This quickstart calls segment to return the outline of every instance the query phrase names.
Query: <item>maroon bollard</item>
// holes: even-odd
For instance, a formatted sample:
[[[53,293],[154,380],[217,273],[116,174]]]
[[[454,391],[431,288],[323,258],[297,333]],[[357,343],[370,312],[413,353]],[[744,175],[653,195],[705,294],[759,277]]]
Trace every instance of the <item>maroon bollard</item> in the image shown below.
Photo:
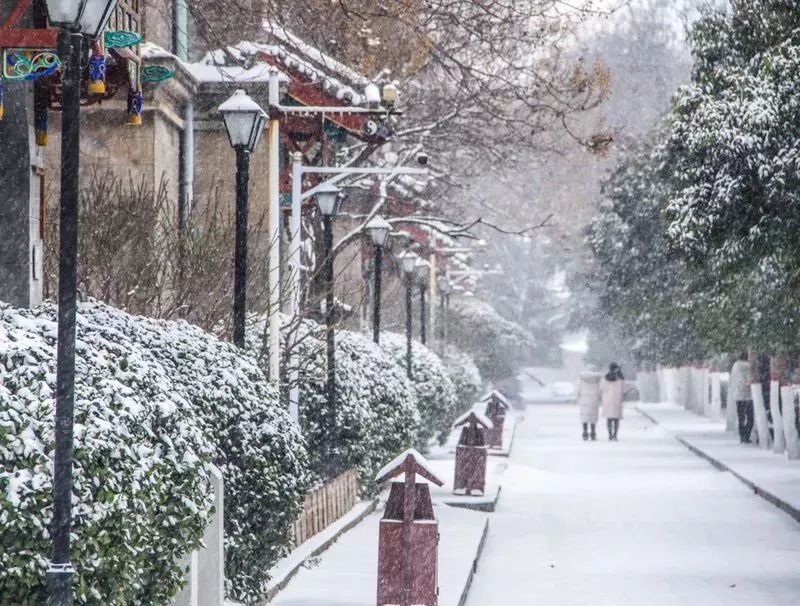
[[[489,432],[489,447],[493,449],[502,449],[503,441],[503,431],[506,412],[512,407],[508,400],[501,392],[494,390],[480,401],[486,403],[486,416],[491,420],[493,427]]]
[[[481,496],[485,493],[487,457],[487,451],[485,431],[493,429],[493,423],[484,415],[475,411],[470,411],[455,421],[454,427],[464,426],[456,450],[454,488],[453,493],[471,496],[473,491],[479,491]]]
[[[392,482],[389,498],[379,529],[379,547],[377,606],[438,606],[438,522],[434,515],[429,485],[423,482],[416,482],[416,474],[441,487],[444,483],[427,467],[427,461],[415,449],[409,449],[383,468],[375,478],[380,483],[405,473],[405,482]]]

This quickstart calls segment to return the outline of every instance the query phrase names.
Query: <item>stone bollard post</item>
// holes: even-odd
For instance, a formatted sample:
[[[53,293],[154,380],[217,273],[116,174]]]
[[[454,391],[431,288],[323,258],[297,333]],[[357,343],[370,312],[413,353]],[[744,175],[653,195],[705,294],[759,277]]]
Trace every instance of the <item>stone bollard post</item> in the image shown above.
[[[480,401],[486,404],[486,415],[492,423],[493,427],[489,432],[489,447],[493,449],[502,449],[503,445],[503,434],[505,418],[507,411],[512,407],[510,402],[499,390],[494,390]]]
[[[214,497],[214,513],[203,537],[204,548],[192,552],[185,557],[184,564],[188,564],[187,585],[174,599],[173,606],[222,606],[224,602],[224,488],[222,473],[213,465],[210,469],[211,480]]]
[[[438,523],[434,514],[429,485],[415,480],[418,475],[441,487],[443,483],[430,469],[424,457],[414,449],[409,449],[385,466],[376,476],[376,482],[381,483],[404,473],[404,481],[392,482],[388,501],[379,528],[379,546],[377,600],[377,606],[438,606]]]
[[[486,416],[474,411],[469,411],[456,420],[454,427],[463,427],[456,451],[454,486],[453,493],[471,496],[473,491],[479,492],[482,497],[485,493],[487,458],[486,431],[492,430],[493,424]]]

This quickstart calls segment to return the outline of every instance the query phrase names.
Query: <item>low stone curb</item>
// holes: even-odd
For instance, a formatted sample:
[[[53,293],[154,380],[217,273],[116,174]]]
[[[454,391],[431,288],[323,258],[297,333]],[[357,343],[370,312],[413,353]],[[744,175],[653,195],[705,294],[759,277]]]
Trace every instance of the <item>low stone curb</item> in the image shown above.
[[[689,442],[686,438],[676,435],[676,440],[697,456],[705,460],[718,470],[729,473],[753,491],[755,494],[789,515],[796,521],[800,523],[800,510],[791,504],[759,486],[754,482],[737,472],[721,461]],[[640,408],[636,407],[637,412],[656,425],[659,425],[658,420]]]
[[[489,519],[487,518],[484,527],[481,539],[479,543],[477,552],[471,570],[460,599],[459,598],[458,606],[464,606],[466,603],[472,583],[478,567],[478,563],[483,552],[489,528]]]

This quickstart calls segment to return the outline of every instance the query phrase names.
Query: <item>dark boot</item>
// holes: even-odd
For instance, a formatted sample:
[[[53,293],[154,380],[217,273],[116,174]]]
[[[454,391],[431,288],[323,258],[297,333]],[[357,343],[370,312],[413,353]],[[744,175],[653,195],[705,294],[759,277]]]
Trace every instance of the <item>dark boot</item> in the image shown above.
[[[613,440],[613,420],[611,419],[607,419],[607,428],[608,432],[609,440]]]
[[[597,436],[596,435],[596,426],[593,422],[590,427],[591,427],[591,431],[590,436],[592,441],[596,441]]]
[[[618,433],[619,429],[620,421],[619,419],[614,419],[613,426],[613,441],[617,441],[618,437]]]
[[[588,430],[588,425],[587,423],[583,423],[583,432],[582,437],[584,441],[587,441],[589,437]]]

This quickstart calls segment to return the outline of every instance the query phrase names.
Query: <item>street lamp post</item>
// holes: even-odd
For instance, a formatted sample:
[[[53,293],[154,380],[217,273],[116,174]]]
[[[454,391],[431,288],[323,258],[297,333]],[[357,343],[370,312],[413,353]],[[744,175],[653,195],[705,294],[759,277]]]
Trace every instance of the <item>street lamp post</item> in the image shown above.
[[[102,32],[116,4],[116,0],[47,0],[46,6],[49,24],[59,28],[57,51],[62,65],[62,125],[58,313],[54,472],[53,481],[53,513],[51,533],[53,542],[52,558],[47,573],[51,606],[67,606],[73,603],[72,586],[74,571],[72,564],[70,542],[73,453],[75,357],[77,299],[77,275],[80,131],[80,105],[81,61],[83,54],[83,34],[94,39]]]
[[[247,276],[247,248],[248,204],[250,157],[262,134],[267,116],[260,106],[247,95],[244,90],[239,89],[218,108],[222,115],[230,143],[236,154],[236,197],[234,295],[233,307],[234,343],[238,348],[244,348],[245,342],[246,288]]]
[[[413,304],[412,300],[413,294],[413,284],[415,276],[416,267],[419,257],[411,251],[406,251],[399,259],[401,267],[406,279],[406,339],[407,343],[406,356],[406,365],[407,375],[410,380],[413,376],[412,367],[412,345],[413,329],[412,310]]]
[[[318,207],[322,215],[325,259],[324,260],[324,276],[326,303],[325,307],[326,339],[327,374],[326,389],[328,414],[335,418],[336,395],[335,368],[334,299],[334,266],[332,221],[338,210],[340,191],[335,185],[330,184],[317,190],[316,199]]]
[[[390,232],[392,231],[391,225],[381,215],[376,215],[364,226],[364,230],[368,233],[375,247],[374,268],[373,333],[373,341],[379,345],[380,335],[381,282],[382,276],[382,263],[383,251]]]
[[[303,267],[301,254],[302,242],[301,221],[303,202],[338,183],[348,178],[360,176],[379,175],[387,176],[404,174],[409,175],[425,175],[429,173],[426,168],[396,167],[325,167],[303,166],[301,154],[295,153],[293,157],[292,178],[292,235],[289,258],[292,269],[292,310],[295,317],[300,317],[301,286]],[[290,351],[290,382],[293,387],[290,392],[290,411],[295,420],[299,414],[298,361],[298,349],[295,342],[289,345]],[[304,191],[303,181],[305,175],[322,175],[325,180]],[[331,263],[331,276],[334,253],[328,255]]]
[[[105,28],[108,18],[116,5],[116,0],[47,0],[46,5],[48,19],[51,25],[59,28],[57,49],[61,63],[62,108],[61,127],[61,184],[58,273],[58,342],[56,361],[55,449],[53,467],[53,516],[51,532],[53,539],[53,552],[47,574],[51,605],[66,606],[72,604],[72,582],[75,571],[72,566],[70,550],[70,535],[72,523],[72,493],[73,437],[75,402],[75,348],[77,305],[78,254],[78,202],[81,136],[80,132],[81,64],[83,53],[83,35],[96,39]]]
[[[418,284],[420,291],[420,339],[422,344],[426,345],[427,341],[426,326],[427,328],[426,307],[426,296],[428,285],[428,280],[430,272],[430,263],[422,258],[418,258],[414,271],[414,276]]]
[[[449,277],[443,275],[438,278],[437,283],[438,290],[441,294],[442,326],[442,355],[447,356],[448,324],[449,298],[452,287]]]

